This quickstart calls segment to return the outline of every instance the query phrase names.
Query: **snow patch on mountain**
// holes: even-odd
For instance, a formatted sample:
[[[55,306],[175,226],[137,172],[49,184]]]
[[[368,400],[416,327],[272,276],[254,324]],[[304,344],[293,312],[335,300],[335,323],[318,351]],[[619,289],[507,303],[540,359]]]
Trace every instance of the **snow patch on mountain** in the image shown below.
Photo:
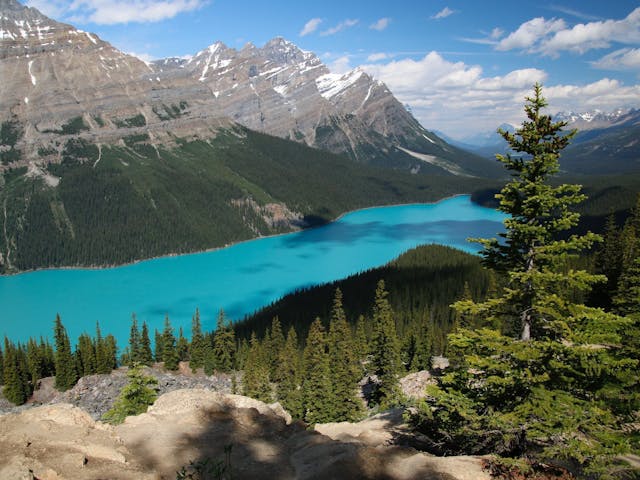
[[[331,74],[331,73],[319,76],[316,80],[316,85],[321,96],[328,100],[340,94],[355,83],[363,74],[364,72],[358,68],[357,68],[343,75],[337,74]]]

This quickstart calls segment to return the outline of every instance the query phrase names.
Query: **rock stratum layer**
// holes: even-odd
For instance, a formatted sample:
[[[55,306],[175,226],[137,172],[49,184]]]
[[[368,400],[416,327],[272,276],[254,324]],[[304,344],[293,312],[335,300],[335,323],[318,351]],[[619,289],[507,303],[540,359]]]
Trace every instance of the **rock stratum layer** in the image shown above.
[[[161,396],[146,414],[128,418],[122,425],[115,427],[94,421],[85,411],[67,404],[50,405],[0,417],[0,478],[53,480],[68,479],[176,479],[176,472],[191,462],[215,461],[225,459],[225,446],[231,445],[230,471],[233,478],[254,479],[316,479],[339,478],[388,479],[480,480],[490,478],[481,468],[481,459],[469,457],[436,458],[402,447],[359,441],[355,438],[336,440],[306,428],[301,424],[287,424],[286,415],[281,410],[246,397],[195,389],[174,391]],[[370,428],[385,429],[385,422],[378,420]],[[354,425],[355,432],[363,428]],[[346,435],[344,425],[340,435]]]

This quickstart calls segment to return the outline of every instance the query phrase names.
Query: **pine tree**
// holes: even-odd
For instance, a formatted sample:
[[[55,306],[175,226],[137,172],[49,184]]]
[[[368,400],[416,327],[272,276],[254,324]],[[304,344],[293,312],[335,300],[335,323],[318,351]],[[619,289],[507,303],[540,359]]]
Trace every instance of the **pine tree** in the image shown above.
[[[356,325],[354,337],[354,350],[358,359],[362,365],[366,360],[369,352],[369,348],[366,329],[365,324],[365,318],[363,315],[359,315]]]
[[[130,367],[136,364],[140,363],[140,332],[138,328],[137,319],[135,314],[132,314],[132,317],[130,330],[128,356],[128,361],[127,363]]]
[[[115,337],[111,333],[105,337],[105,347],[107,363],[109,366],[109,373],[114,369],[118,368],[117,359],[117,342]]]
[[[154,331],[154,356],[155,362],[159,363],[164,361],[163,356],[163,342],[162,335],[156,328]]]
[[[146,412],[149,405],[153,404],[157,396],[157,390],[155,387],[157,380],[151,376],[145,375],[141,365],[135,364],[127,373],[130,382],[122,389],[112,408],[103,415],[102,419],[108,423],[119,424],[123,422],[127,416],[136,415]]]
[[[65,391],[72,387],[77,382],[77,374],[74,359],[71,350],[70,342],[66,330],[63,326],[59,315],[57,315],[55,320],[54,327],[55,351],[55,388],[61,391]]]
[[[263,346],[252,331],[250,342],[250,347],[244,368],[243,385],[244,396],[245,395],[268,403],[272,401],[271,391],[271,387],[269,379],[269,368],[266,359]]]
[[[358,360],[342,303],[342,293],[340,289],[336,289],[331,316],[328,339],[328,347],[329,367],[332,382],[331,389],[333,404],[331,408],[335,421],[355,421],[361,414],[361,402],[357,395],[358,381],[362,378]]]
[[[284,347],[280,352],[279,359],[280,370],[281,374],[277,389],[278,400],[286,410],[290,413],[293,418],[301,419],[304,413],[303,409],[301,384],[302,374],[302,366],[298,346],[297,333],[292,325],[288,332]]]
[[[95,339],[96,349],[96,373],[101,374],[106,374],[110,373],[113,367],[110,361],[109,357],[108,346],[106,340],[102,336],[99,324],[100,323],[96,322],[96,335]]]
[[[167,314],[165,317],[164,329],[162,335],[162,356],[165,369],[173,371],[177,370],[179,365],[179,360],[176,347],[176,341],[173,329]]]
[[[6,399],[17,405],[21,405],[25,403],[29,395],[29,390],[24,380],[24,373],[21,368],[18,348],[5,337],[4,342],[4,382],[3,393]]]
[[[0,346],[0,385],[3,385],[4,383],[4,357],[3,353],[2,346]]]
[[[27,343],[27,362],[31,385],[35,388],[39,379],[43,378],[45,372],[44,353],[38,343],[31,337]]]
[[[380,279],[376,288],[372,320],[374,325],[371,347],[372,358],[371,363],[371,368],[378,378],[378,384],[374,398],[381,408],[387,408],[399,401],[399,394],[398,375],[401,369],[400,350],[392,308],[389,303],[384,281]]]
[[[278,361],[281,351],[284,347],[285,339],[279,319],[276,315],[272,320],[272,323],[269,332],[268,340],[265,345],[265,349],[270,371],[270,377],[275,381],[280,381],[280,372],[278,366]]]
[[[333,404],[333,394],[331,386],[331,375],[327,350],[327,343],[325,330],[320,319],[316,318],[310,326],[303,355],[304,369],[305,374],[302,386],[302,393],[305,421],[311,424],[328,422],[334,420]]]
[[[234,365],[236,345],[235,338],[235,334],[230,320],[226,318],[223,310],[221,310],[218,317],[217,326],[213,340],[213,351],[216,361],[216,368],[223,372],[229,372],[233,369]]]
[[[139,352],[140,362],[143,365],[151,366],[153,362],[153,353],[152,353],[148,327],[146,322],[143,322],[141,331],[140,340],[140,348]]]
[[[205,339],[202,332],[199,310],[197,308],[194,315],[192,318],[191,337],[191,341],[189,354],[190,358],[190,366],[193,372],[196,373],[197,369],[203,367],[204,365],[207,349],[205,343]]]
[[[599,475],[612,454],[628,449],[628,441],[618,429],[617,399],[626,388],[635,388],[630,373],[638,363],[620,355],[621,331],[629,324],[628,320],[573,302],[574,293],[588,288],[603,277],[567,268],[567,261],[592,245],[598,238],[590,233],[557,239],[560,233],[576,225],[580,216],[569,208],[583,199],[578,185],[549,186],[548,178],[559,170],[558,156],[573,134],[561,135],[563,124],[540,112],[546,103],[537,84],[525,107],[527,118],[515,133],[500,132],[517,156],[497,156],[513,176],[499,194],[500,210],[508,214],[501,242],[495,239],[482,240],[485,264],[506,276],[506,285],[500,295],[482,302],[463,300],[453,306],[461,312],[480,316],[485,324],[502,323],[503,331],[487,328],[472,330],[462,328],[448,337],[452,370],[439,379],[439,385],[427,387],[430,403],[421,412],[422,429],[440,445],[443,453],[479,453],[494,452],[511,456],[525,455],[546,460],[563,458],[581,466],[586,474]]]
[[[182,326],[180,326],[178,339],[176,345],[176,350],[179,361],[189,361],[189,344],[188,340],[184,336],[184,334]]]
[[[81,376],[91,375],[96,373],[96,356],[94,344],[90,336],[86,334],[81,334],[78,340],[78,344],[76,348],[76,355],[79,361],[78,366],[78,374]]]

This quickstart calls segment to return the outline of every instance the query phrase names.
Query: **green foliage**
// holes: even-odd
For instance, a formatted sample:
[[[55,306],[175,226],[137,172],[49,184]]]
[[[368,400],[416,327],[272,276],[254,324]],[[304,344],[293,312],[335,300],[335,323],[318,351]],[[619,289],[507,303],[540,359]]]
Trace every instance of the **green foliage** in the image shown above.
[[[190,366],[193,372],[196,373],[197,369],[204,367],[204,364],[208,349],[202,331],[199,311],[197,308],[194,315],[192,318],[191,337],[191,341],[189,354],[190,358]]]
[[[233,369],[235,361],[235,351],[236,349],[235,334],[230,320],[225,317],[224,311],[221,310],[218,317],[216,330],[213,339],[213,351],[216,361],[216,368],[223,372],[229,372]]]
[[[601,476],[608,471],[613,457],[629,450],[629,440],[621,430],[621,425],[638,407],[637,359],[625,355],[621,347],[623,333],[631,324],[630,320],[575,302],[576,292],[585,291],[602,277],[568,267],[571,260],[596,240],[593,234],[573,235],[558,241],[559,233],[578,224],[578,215],[567,208],[582,199],[577,185],[548,186],[547,179],[558,170],[558,156],[572,135],[560,136],[563,123],[552,123],[550,117],[539,112],[546,105],[537,84],[533,98],[527,98],[525,109],[528,118],[514,134],[501,132],[513,150],[523,156],[498,156],[514,177],[500,193],[500,209],[512,216],[505,221],[506,231],[501,240],[483,240],[485,264],[506,275],[506,286],[486,301],[461,300],[454,306],[463,314],[481,319],[480,324],[501,328],[460,329],[449,337],[449,353],[452,369],[434,386],[428,387],[429,402],[422,405],[414,422],[434,441],[434,450],[444,454],[462,453],[477,454],[490,452],[512,457],[526,457],[547,463],[563,461],[576,466],[576,473]]]
[[[387,298],[388,294],[386,290],[384,281],[380,280],[377,285],[373,310],[373,319],[374,329],[371,344],[371,370],[379,377],[374,399],[382,408],[387,408],[396,404],[399,400],[399,394],[398,375],[401,371],[400,352],[400,347],[396,331],[394,315]]]
[[[362,403],[357,395],[358,382],[361,378],[361,370],[353,340],[351,330],[348,324],[342,303],[342,292],[337,288],[334,299],[328,336],[328,354],[332,383],[331,388],[333,405],[332,406],[333,421],[355,421],[362,415]]]
[[[328,354],[326,332],[319,318],[311,324],[306,341],[303,357],[305,376],[302,385],[302,393],[304,409],[304,419],[308,424],[323,423],[332,421],[334,417],[334,398],[332,388],[332,380]]]
[[[153,404],[157,396],[157,392],[154,386],[157,384],[157,380],[151,376],[145,375],[141,365],[135,364],[127,373],[130,382],[122,389],[112,408],[103,415],[102,419],[107,422],[115,425],[123,422],[127,416],[140,414],[146,412],[149,405]]]
[[[7,165],[20,159],[21,153],[15,146],[20,137],[23,135],[23,131],[18,121],[4,121],[0,126],[0,145],[10,147],[8,150],[4,149],[0,149],[0,161],[3,165]]]
[[[301,385],[304,374],[302,370],[302,364],[299,351],[297,335],[295,330],[292,326],[288,332],[283,349],[279,353],[278,359],[279,367],[279,381],[277,387],[277,392],[278,400],[287,411],[295,418],[302,419],[304,414]]]
[[[429,201],[472,188],[472,180],[462,178],[424,179],[405,173],[354,164],[347,159],[280,139],[238,128],[218,135],[209,141],[182,142],[170,149],[158,145],[154,148],[136,142],[133,147],[102,145],[101,149],[84,139],[72,138],[65,143],[62,163],[49,165],[47,170],[61,180],[56,188],[47,187],[40,179],[19,177],[11,187],[0,191],[0,203],[7,205],[7,237],[12,243],[10,265],[18,271],[46,266],[114,264],[171,253],[193,252],[287,230],[287,226],[270,224],[245,199],[252,199],[261,207],[268,203],[282,203],[303,216],[306,226],[329,221],[346,211],[366,206],[417,201]]]
[[[90,130],[89,126],[85,124],[83,119],[80,115],[71,119],[65,124],[63,124],[60,131],[55,133],[60,133],[64,135],[75,135],[79,133],[84,130]]]
[[[143,322],[140,336],[139,351],[139,360],[142,365],[152,366],[151,365],[153,362],[153,356],[151,348],[151,345],[147,323]]]
[[[161,340],[162,344],[162,360],[164,363],[164,367],[168,370],[174,371],[178,369],[179,363],[179,359],[176,344],[176,339],[168,315],[165,315],[165,322]]]
[[[180,362],[189,360],[189,343],[184,334],[182,326],[179,329],[179,333],[178,338],[176,344],[176,351],[178,358]]]
[[[5,336],[4,343],[3,389],[3,394],[7,400],[17,405],[21,405],[25,403],[32,391],[29,382],[29,378],[26,365],[26,360],[21,347],[11,343]]]
[[[269,367],[266,360],[264,349],[261,343],[254,334],[251,338],[250,347],[244,367],[243,386],[244,395],[269,403],[272,401],[271,387],[269,379]]]
[[[79,337],[76,349],[77,369],[79,376],[85,376],[97,373],[96,356],[96,349],[94,343],[89,335],[83,334]]]
[[[74,386],[78,378],[76,370],[76,364],[72,356],[70,342],[66,330],[63,326],[59,315],[56,315],[54,326],[55,352],[55,388],[61,391],[65,391]]]
[[[141,363],[141,343],[140,332],[138,328],[136,315],[132,313],[132,318],[131,323],[129,341],[129,350],[128,361],[124,363],[131,367],[135,364]]]
[[[114,119],[114,123],[118,128],[122,128],[141,127],[146,126],[146,120],[143,114],[137,114],[137,115],[130,117],[122,119]]]

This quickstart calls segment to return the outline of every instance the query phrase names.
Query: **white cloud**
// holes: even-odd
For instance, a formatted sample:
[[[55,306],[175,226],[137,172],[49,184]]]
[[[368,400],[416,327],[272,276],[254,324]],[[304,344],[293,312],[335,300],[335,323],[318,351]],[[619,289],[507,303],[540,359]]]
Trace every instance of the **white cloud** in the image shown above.
[[[621,71],[626,70],[640,70],[640,49],[627,48],[623,48],[610,53],[596,61],[592,62],[591,65],[596,68],[608,70],[617,70]]]
[[[520,25],[518,29],[502,39],[496,46],[496,50],[508,50],[517,49],[524,50],[530,53],[540,53],[551,56],[557,56],[560,52],[565,51],[581,54],[593,49],[609,48],[613,43],[632,45],[640,43],[640,6],[622,20],[615,20],[611,19],[577,24],[572,27],[568,27],[563,19],[553,19],[547,20],[542,17],[535,18]]]
[[[320,33],[321,36],[327,36],[335,34],[346,29],[354,26],[359,23],[359,19],[348,19],[339,23],[335,26],[328,29]]]
[[[336,59],[328,65],[329,69],[331,73],[339,74],[343,74],[353,69],[350,63],[350,56],[345,55]]]
[[[563,19],[556,19],[546,20],[542,17],[538,17],[524,23],[515,31],[511,33],[500,41],[496,47],[497,50],[528,49],[534,46],[551,33],[565,29],[566,25]]]
[[[370,54],[367,58],[367,61],[371,62],[375,62],[389,58],[387,57],[389,56],[385,53],[372,53],[374,54]]]
[[[544,53],[553,55],[563,50],[573,51],[581,54],[589,50],[609,47],[612,42],[627,44],[635,44],[640,43],[640,6],[629,14],[624,20],[610,20],[591,22],[584,24],[578,24],[570,29],[564,29],[557,32],[551,37],[544,40],[538,49]]]
[[[448,7],[444,7],[443,9],[431,17],[433,19],[442,19],[447,17],[457,12],[453,10]]]
[[[206,0],[75,0],[71,2],[56,0],[51,1],[45,0],[30,0],[29,5],[41,9],[46,14],[58,18],[63,18],[81,23],[89,22],[106,25],[136,22],[140,23],[155,22],[171,18],[181,13],[192,11],[200,8],[206,4]]]
[[[303,37],[316,31],[322,21],[322,19],[318,18],[312,18],[306,23],[301,31],[300,30],[299,36]]]
[[[386,17],[382,18],[381,18],[374,23],[369,26],[369,28],[374,30],[381,31],[387,28],[391,20],[390,18]]]
[[[437,52],[431,52],[417,60],[407,58],[390,61],[386,63],[372,63],[361,66],[366,72],[385,82],[401,103],[411,105],[414,116],[427,128],[444,131],[454,138],[462,138],[470,134],[494,130],[501,123],[520,124],[524,118],[523,106],[525,97],[531,95],[533,83],[544,83],[543,93],[549,102],[548,114],[564,110],[584,111],[597,108],[607,112],[621,106],[640,107],[640,85],[625,86],[618,81],[606,78],[586,85],[547,85],[548,76],[545,71],[534,68],[517,69],[500,76],[486,76],[480,66],[467,64],[463,62],[450,62]]]
[[[495,27],[491,32],[489,36],[491,39],[496,40],[503,36],[505,31],[498,27]]]
[[[157,59],[157,58],[147,53],[126,52],[124,52],[128,55],[133,56],[141,60],[146,63],[149,63]]]

